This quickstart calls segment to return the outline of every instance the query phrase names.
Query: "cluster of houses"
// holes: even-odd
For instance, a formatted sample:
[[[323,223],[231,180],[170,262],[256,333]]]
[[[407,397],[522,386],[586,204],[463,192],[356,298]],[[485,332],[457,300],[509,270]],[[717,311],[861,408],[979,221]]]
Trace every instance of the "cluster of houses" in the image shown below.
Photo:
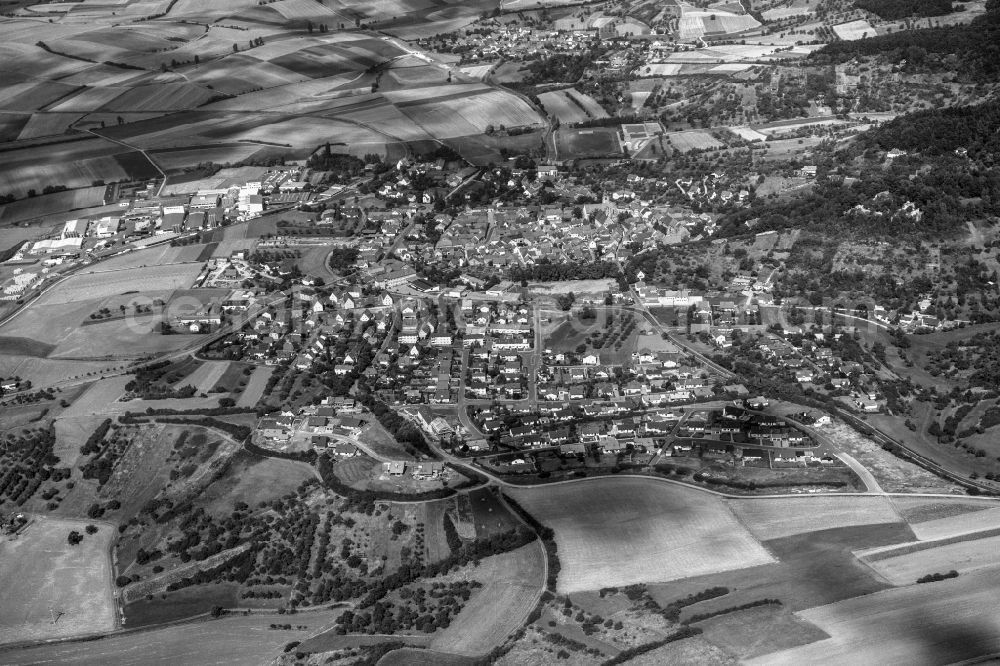
[[[704,375],[703,369],[688,360],[678,351],[653,351],[643,348],[632,353],[631,358],[617,364],[613,358],[602,359],[599,352],[582,353],[545,351],[539,374],[538,396],[540,400],[559,402],[575,402],[629,397],[649,407],[689,401],[713,396],[713,382]]]
[[[335,397],[325,399],[318,405],[306,407],[297,412],[285,411],[263,416],[257,423],[253,436],[254,443],[264,448],[283,451],[292,450],[305,450],[311,447],[319,451],[328,451],[339,457],[350,457],[360,454],[354,443],[366,424],[362,407],[351,398]]]
[[[877,413],[883,409],[885,402],[875,377],[865,371],[861,362],[845,359],[835,351],[831,343],[840,340],[845,333],[835,333],[829,336],[821,332],[804,332],[788,329],[782,334],[772,332],[751,338],[753,347],[758,352],[774,367],[781,368],[805,389],[828,392],[840,398],[846,405],[867,413]]]
[[[478,425],[487,436],[499,438],[499,443],[510,448],[524,449],[559,448],[565,454],[583,453],[581,446],[591,445],[606,453],[620,453],[630,445],[652,449],[658,446],[655,442],[670,434],[683,416],[678,412],[668,409],[647,409],[632,402],[620,401],[599,402],[582,405],[539,405],[537,412],[514,405],[491,408],[478,416]]]

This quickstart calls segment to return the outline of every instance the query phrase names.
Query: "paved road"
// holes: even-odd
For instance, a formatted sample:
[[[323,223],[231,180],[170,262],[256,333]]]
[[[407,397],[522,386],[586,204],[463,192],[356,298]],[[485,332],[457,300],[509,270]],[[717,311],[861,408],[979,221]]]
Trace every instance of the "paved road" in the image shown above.
[[[853,457],[845,453],[839,453],[835,455],[856,473],[866,487],[866,492],[871,493],[884,494],[884,492],[871,472]]]

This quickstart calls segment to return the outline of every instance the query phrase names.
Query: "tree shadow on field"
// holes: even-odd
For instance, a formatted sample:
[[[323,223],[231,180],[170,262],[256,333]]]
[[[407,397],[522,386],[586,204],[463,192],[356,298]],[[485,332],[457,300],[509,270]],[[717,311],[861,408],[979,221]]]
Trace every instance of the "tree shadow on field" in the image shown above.
[[[913,642],[912,663],[928,665],[949,664],[980,658],[995,653],[1000,645],[1000,630],[995,624],[991,626],[990,621],[994,616],[992,609],[983,608],[983,614],[971,621],[931,613],[925,608],[913,608],[907,621],[902,623],[907,627],[906,638]]]

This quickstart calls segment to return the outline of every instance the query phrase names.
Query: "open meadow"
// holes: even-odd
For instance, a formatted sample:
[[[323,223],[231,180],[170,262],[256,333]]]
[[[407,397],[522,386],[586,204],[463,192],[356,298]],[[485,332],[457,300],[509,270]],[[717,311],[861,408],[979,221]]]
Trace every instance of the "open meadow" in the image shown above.
[[[237,615],[199,622],[169,626],[154,630],[109,637],[99,641],[46,645],[4,654],[0,657],[4,664],[72,663],[84,666],[147,666],[155,663],[170,666],[186,663],[207,663],[238,666],[267,662],[281,653],[283,646],[293,641],[302,641],[328,627],[341,611],[333,610],[297,614],[290,630],[270,630],[270,625],[284,621],[276,614]]]
[[[430,645],[431,649],[443,652],[474,656],[485,654],[519,628],[527,615],[535,606],[544,586],[544,556],[540,543],[536,541],[511,552],[484,558],[478,566],[468,571],[466,575],[482,582],[485,586],[476,591],[470,601],[447,628],[435,636]]]
[[[14,539],[4,535],[0,541],[0,587],[3,591],[4,604],[0,604],[0,643],[58,638],[108,631],[115,629],[117,618],[112,591],[112,572],[109,549],[114,535],[113,527],[101,522],[95,534],[86,534],[87,522],[35,516],[32,523]],[[83,534],[83,541],[73,546],[67,541],[71,530]],[[8,655],[0,655],[0,661],[7,663]]]
[[[561,565],[558,586],[559,592],[572,592],[645,582],[662,582],[773,562],[773,557],[736,519],[723,502],[716,496],[653,480],[626,478],[604,478],[591,481],[570,483],[543,488],[508,490],[509,494],[535,517],[555,531]]]
[[[121,272],[130,275],[144,275],[150,289],[141,292],[130,289],[133,284],[116,277],[109,279],[108,274],[80,275],[72,277],[57,285],[27,306],[0,328],[0,339],[8,341],[3,347],[5,353],[43,358],[96,359],[108,357],[135,357],[177,349],[189,343],[185,336],[163,336],[158,329],[162,316],[160,308],[146,310],[157,299],[168,301],[173,293],[169,283],[177,284],[176,273],[152,267]],[[155,275],[165,275],[168,289],[156,289]],[[16,341],[34,340],[33,344],[20,344]],[[106,311],[100,318],[93,317],[102,310]],[[143,312],[137,313],[136,306],[142,306]]]

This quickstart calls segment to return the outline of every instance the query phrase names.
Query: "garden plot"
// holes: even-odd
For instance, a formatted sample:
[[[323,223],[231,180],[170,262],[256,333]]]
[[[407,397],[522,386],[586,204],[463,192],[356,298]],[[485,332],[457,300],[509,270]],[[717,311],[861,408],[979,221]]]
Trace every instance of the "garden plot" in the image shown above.
[[[542,488],[510,490],[509,494],[540,521],[555,531],[561,565],[558,583],[558,591],[566,593],[647,582],[665,582],[700,575],[750,567],[775,561],[773,557],[736,519],[722,500],[713,495],[653,480],[622,478],[609,478]]]

